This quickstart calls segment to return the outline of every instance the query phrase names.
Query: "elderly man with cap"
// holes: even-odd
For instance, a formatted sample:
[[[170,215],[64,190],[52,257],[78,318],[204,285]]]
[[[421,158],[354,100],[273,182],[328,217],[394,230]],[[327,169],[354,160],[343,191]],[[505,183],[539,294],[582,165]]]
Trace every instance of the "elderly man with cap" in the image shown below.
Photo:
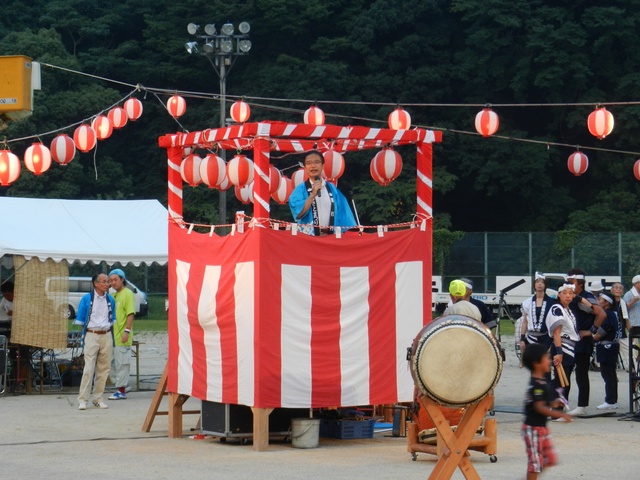
[[[469,317],[481,322],[482,318],[480,310],[474,305],[465,299],[466,291],[465,283],[461,280],[453,280],[450,284],[449,289],[452,305],[448,306],[443,315],[457,314]]]
[[[485,303],[480,300],[475,298],[472,296],[473,290],[473,283],[471,279],[465,278],[461,278],[461,280],[465,285],[466,289],[466,293],[464,299],[477,307],[481,314],[481,322],[490,329],[494,329],[497,325],[496,321],[494,320],[490,309]]]
[[[116,392],[108,398],[111,400],[122,400],[127,398],[126,391],[130,375],[131,349],[133,338],[132,328],[135,314],[135,301],[133,292],[126,287],[126,277],[124,271],[120,269],[113,269],[109,274],[109,278],[111,286],[115,291],[114,297],[115,301],[115,307],[116,321],[113,328],[114,334],[114,352],[111,364],[111,378],[114,382],[116,387]]]

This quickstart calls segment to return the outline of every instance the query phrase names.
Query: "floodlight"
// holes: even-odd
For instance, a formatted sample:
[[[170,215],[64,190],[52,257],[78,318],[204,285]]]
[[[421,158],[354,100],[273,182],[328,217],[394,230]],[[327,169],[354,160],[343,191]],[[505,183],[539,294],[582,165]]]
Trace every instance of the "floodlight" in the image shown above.
[[[250,30],[250,25],[248,22],[244,21],[239,24],[239,29],[240,33],[244,34],[248,34]]]
[[[188,33],[192,35],[194,35],[198,32],[199,28],[199,25],[193,23],[189,23],[187,26]]]
[[[207,35],[212,36],[216,34],[217,32],[214,24],[207,24],[206,26],[205,24],[204,30]]]
[[[215,46],[213,42],[209,41],[208,43],[207,41],[203,47],[203,51],[206,53],[213,53],[215,50]]]
[[[245,53],[249,52],[252,46],[251,40],[243,39],[238,42],[238,46],[239,50],[243,53]]]
[[[198,43],[196,42],[187,42],[185,45],[185,47],[187,51],[189,54],[198,53]]]
[[[220,48],[221,52],[227,54],[232,52],[233,50],[233,44],[231,39],[222,39],[220,42]]]
[[[234,31],[234,27],[233,24],[229,23],[225,23],[221,28],[221,33],[228,36],[233,35]]]

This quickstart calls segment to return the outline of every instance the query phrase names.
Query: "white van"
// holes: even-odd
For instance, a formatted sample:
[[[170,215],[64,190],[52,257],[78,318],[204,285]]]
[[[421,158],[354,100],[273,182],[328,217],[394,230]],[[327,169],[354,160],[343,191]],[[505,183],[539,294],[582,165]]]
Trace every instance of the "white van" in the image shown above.
[[[67,277],[50,277],[46,279],[45,288],[47,299],[53,301],[55,310],[64,308],[64,303],[67,303],[66,316],[71,319],[75,318],[81,298],[87,293],[91,291],[92,286],[91,277],[68,277],[68,300],[64,292],[64,287],[67,282]],[[135,312],[136,316],[146,316],[148,313],[148,304],[147,295],[128,279],[126,286],[134,292]],[[114,289],[110,289],[111,294],[115,293]]]

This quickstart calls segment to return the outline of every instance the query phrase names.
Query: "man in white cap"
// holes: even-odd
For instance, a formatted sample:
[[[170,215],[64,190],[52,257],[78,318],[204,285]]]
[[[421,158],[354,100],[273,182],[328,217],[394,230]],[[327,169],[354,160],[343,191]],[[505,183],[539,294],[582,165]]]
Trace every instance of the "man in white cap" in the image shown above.
[[[126,277],[124,271],[120,269],[113,269],[109,274],[109,279],[111,286],[115,291],[114,295],[116,320],[113,327],[114,341],[114,349],[113,358],[111,364],[111,378],[114,382],[116,387],[116,392],[108,398],[111,400],[122,400],[127,398],[126,391],[130,375],[131,349],[133,338],[132,328],[135,312],[135,301],[133,292],[126,287]]]
[[[632,286],[629,291],[626,292],[623,298],[626,304],[628,311],[630,327],[640,327],[640,275],[637,275],[632,278]],[[638,344],[637,339],[634,343]]]

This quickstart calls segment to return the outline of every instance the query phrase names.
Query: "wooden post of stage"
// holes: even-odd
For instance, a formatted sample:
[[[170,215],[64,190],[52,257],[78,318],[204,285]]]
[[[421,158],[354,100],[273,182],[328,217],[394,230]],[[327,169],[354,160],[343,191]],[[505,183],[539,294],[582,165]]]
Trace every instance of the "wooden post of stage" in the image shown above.
[[[256,408],[252,407],[251,409],[253,413],[253,451],[264,451],[268,450],[269,440],[269,416],[273,409],[271,408]]]

